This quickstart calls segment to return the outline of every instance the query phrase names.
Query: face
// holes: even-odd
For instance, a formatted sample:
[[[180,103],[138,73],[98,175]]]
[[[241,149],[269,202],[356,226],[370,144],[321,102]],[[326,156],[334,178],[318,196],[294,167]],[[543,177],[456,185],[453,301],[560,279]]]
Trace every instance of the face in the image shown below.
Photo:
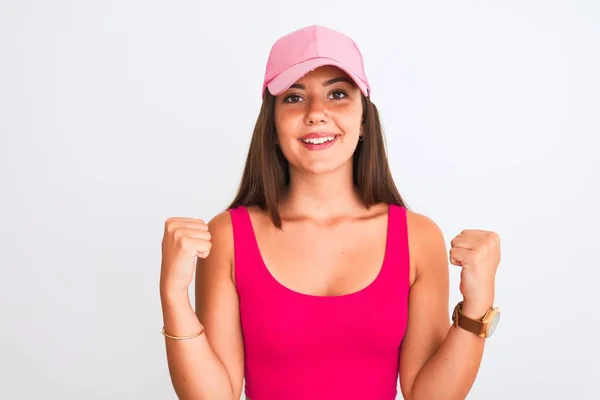
[[[292,170],[294,169],[317,174],[324,173],[351,166],[353,154],[357,146],[361,130],[363,109],[360,90],[344,72],[334,66],[325,66],[316,69],[300,79],[285,92],[277,96],[275,104],[275,121],[278,143]]]

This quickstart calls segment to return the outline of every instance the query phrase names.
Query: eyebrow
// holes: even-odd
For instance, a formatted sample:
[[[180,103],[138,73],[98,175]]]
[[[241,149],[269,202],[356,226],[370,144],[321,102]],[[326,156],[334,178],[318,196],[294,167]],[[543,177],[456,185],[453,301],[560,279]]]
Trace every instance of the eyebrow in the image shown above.
[[[323,86],[327,86],[340,82],[345,82],[350,84],[354,86],[355,84],[350,78],[343,76],[342,77],[338,77],[331,79],[328,80],[323,83]],[[306,89],[305,85],[296,83],[296,84],[291,85],[290,88],[295,88],[304,90]]]

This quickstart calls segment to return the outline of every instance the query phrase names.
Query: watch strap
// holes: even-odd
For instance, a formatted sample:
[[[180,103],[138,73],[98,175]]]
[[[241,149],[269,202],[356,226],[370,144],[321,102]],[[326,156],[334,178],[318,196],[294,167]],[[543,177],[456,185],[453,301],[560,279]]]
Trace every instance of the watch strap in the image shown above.
[[[454,325],[462,328],[477,335],[482,334],[483,323],[482,321],[474,320],[466,316],[462,312],[462,306],[463,302],[462,301],[457,304],[454,311],[453,319]]]

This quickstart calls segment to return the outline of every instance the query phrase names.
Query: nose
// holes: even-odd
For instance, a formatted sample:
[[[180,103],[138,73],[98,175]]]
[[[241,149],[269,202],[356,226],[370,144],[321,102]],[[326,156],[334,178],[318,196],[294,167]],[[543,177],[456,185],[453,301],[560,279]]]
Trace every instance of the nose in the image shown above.
[[[307,107],[305,119],[305,123],[308,125],[315,125],[327,123],[327,113],[325,108],[325,104],[319,99],[312,99],[307,102]]]

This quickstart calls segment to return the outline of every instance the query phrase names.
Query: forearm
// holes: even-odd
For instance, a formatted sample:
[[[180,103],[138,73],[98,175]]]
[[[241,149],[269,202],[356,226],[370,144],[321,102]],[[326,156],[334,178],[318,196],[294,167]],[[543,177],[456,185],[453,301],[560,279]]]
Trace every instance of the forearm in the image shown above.
[[[481,363],[486,339],[476,335],[459,327],[451,326],[443,343],[439,349],[434,355],[424,366],[416,377],[412,390],[411,400],[464,400],[471,389],[476,377]],[[473,315],[478,315],[478,311]]]
[[[206,336],[203,334],[195,338],[183,340],[175,340],[165,337],[167,358],[171,380],[178,398],[185,400],[221,399],[225,400],[234,399],[232,384],[228,373],[223,364],[211,348]],[[175,336],[187,336],[199,332],[202,328],[200,323],[190,303],[187,293],[176,295],[161,293],[161,300],[163,312],[164,326],[167,334]]]

